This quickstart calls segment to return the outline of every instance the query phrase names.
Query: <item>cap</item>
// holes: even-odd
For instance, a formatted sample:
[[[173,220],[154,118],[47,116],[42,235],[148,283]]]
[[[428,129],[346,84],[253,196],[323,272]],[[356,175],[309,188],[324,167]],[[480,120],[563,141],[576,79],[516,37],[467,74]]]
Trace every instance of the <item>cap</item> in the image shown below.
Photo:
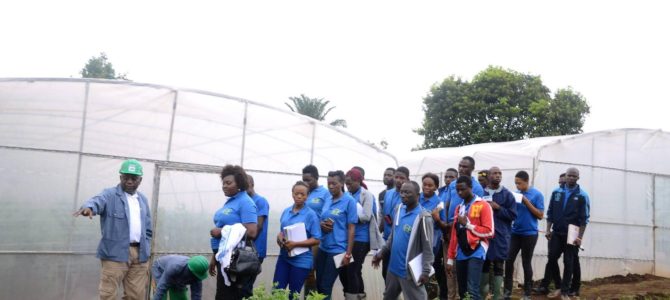
[[[124,174],[130,174],[140,176],[144,175],[143,174],[142,167],[138,161],[134,159],[130,159],[123,162],[119,171],[119,173]]]
[[[194,256],[189,259],[187,264],[188,268],[191,272],[193,274],[199,279],[201,280],[201,281],[206,279],[209,267],[209,263],[207,259],[205,257],[201,256]]]

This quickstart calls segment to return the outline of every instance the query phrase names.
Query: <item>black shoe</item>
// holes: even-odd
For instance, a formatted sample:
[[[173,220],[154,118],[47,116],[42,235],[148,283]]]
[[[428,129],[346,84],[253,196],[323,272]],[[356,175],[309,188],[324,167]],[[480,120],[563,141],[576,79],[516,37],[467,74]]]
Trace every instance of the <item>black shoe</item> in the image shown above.
[[[578,297],[579,295],[579,291],[575,291],[571,290],[570,292],[569,290],[568,296],[573,297]]]
[[[548,288],[540,286],[541,287],[536,287],[532,289],[533,294],[540,295],[547,295],[549,292]]]

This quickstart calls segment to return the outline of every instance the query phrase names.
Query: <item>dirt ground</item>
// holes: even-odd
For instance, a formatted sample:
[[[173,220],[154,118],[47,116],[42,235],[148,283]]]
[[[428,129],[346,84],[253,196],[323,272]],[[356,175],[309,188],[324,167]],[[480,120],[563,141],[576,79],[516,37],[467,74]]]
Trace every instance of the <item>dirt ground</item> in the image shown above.
[[[665,299],[670,300],[670,278],[659,277],[648,274],[643,275],[635,274],[628,274],[627,276],[619,275],[603,278],[599,278],[592,281],[582,283],[579,299],[628,299],[632,300],[661,299]],[[515,289],[514,293],[515,297],[512,299],[520,299],[522,293],[520,289]],[[531,299],[550,299],[544,296],[533,295]]]

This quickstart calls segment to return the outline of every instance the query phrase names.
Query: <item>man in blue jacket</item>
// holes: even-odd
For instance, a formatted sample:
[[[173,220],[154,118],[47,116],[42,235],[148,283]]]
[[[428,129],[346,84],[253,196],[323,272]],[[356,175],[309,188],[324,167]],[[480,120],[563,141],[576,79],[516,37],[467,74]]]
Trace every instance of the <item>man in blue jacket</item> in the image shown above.
[[[116,299],[117,286],[123,283],[124,291],[124,299],[141,299],[145,298],[148,275],[148,258],[149,260],[152,234],[152,222],[148,200],[143,194],[136,191],[142,181],[143,169],[137,160],[131,159],[123,162],[120,171],[120,183],[115,187],[106,189],[86,202],[79,210],[73,213],[75,217],[80,215],[90,217],[100,215],[100,222],[102,237],[97,250],[97,256],[101,261],[102,267],[99,288],[100,299]]]
[[[491,241],[486,256],[486,260],[483,267],[480,286],[482,298],[486,298],[489,288],[489,273],[491,265],[493,265],[493,299],[498,300],[502,299],[502,290],[504,270],[504,263],[508,255],[511,237],[512,227],[512,223],[516,218],[517,214],[516,209],[516,202],[514,196],[508,189],[501,185],[502,175],[500,168],[496,167],[491,167],[488,171],[488,185],[485,189],[483,200],[489,201],[493,211],[495,235]]]
[[[580,188],[577,182],[579,179],[579,171],[575,168],[569,168],[566,172],[566,183],[564,188],[553,192],[550,199],[547,214],[547,224],[546,235],[549,241],[548,267],[554,270],[558,270],[558,259],[563,253],[564,268],[560,291],[556,290],[549,295],[549,297],[557,297],[559,292],[563,299],[569,299],[569,295],[574,267],[574,260],[578,253],[587,224],[587,210],[588,194]],[[572,244],[567,243],[569,225],[579,226],[579,231],[577,237]]]
[[[202,285],[201,281],[206,279],[208,275],[209,264],[209,260],[202,256],[189,257],[180,255],[169,255],[161,257],[154,261],[151,272],[156,283],[156,289],[152,300],[159,300],[167,299],[168,294],[171,300],[187,300],[187,285],[190,285],[191,293],[191,300],[201,300],[202,296]]]

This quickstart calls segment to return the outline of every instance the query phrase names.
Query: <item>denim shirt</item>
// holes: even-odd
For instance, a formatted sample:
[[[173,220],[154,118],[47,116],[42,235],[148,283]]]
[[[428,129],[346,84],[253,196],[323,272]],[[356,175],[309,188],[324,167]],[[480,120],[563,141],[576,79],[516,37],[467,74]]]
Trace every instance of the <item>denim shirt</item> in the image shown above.
[[[97,255],[98,259],[122,262],[128,262],[129,258],[130,230],[129,218],[130,214],[126,196],[120,185],[114,187],[105,189],[101,193],[86,201],[82,208],[90,208],[94,214],[100,216],[100,222],[102,237],[98,246]],[[147,198],[141,193],[137,191],[140,207],[141,227],[142,225],[139,252],[139,262],[147,262],[150,256],[150,250],[152,234],[152,221]]]
[[[181,289],[186,288],[186,285],[190,285],[191,289],[191,300],[201,300],[202,294],[202,283],[188,268],[188,263],[189,257],[178,255],[167,255],[159,258],[155,261],[152,267],[151,272],[157,283],[155,293],[152,299],[155,300],[162,300],[167,294],[168,289],[172,288]]]

